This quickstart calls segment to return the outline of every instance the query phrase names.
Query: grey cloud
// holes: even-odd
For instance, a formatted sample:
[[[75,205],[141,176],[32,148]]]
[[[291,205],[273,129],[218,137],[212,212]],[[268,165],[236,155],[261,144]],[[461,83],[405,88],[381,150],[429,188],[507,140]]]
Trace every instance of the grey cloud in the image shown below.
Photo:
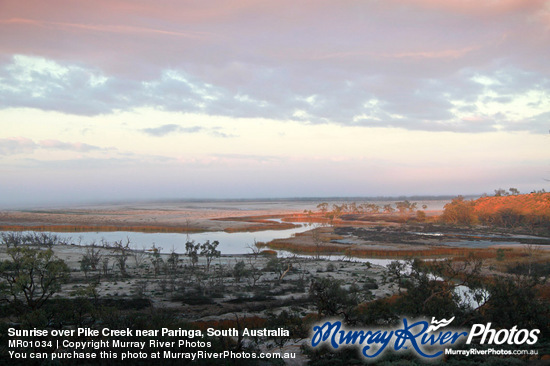
[[[94,70],[72,65],[67,66],[55,63],[52,70],[25,70],[26,60],[45,62],[45,58],[19,57],[13,59],[11,63],[6,65],[0,69],[0,107],[26,107],[58,111],[80,115],[94,115],[110,113],[117,109],[124,109],[131,108],[135,102],[135,96],[132,91],[137,89],[137,84],[131,81],[108,78]],[[64,73],[60,75],[55,73],[56,69],[62,69]]]
[[[74,143],[64,142],[57,140],[44,140],[37,142],[27,138],[19,137],[10,138],[0,139],[0,155],[12,155],[22,153],[29,153],[38,149],[53,150],[61,150],[79,152],[87,152],[97,150],[113,150],[113,148],[101,148],[96,146],[78,142]]]
[[[221,127],[214,127],[209,129],[209,134],[215,137],[226,138],[234,138],[239,136],[232,134],[223,131]]]
[[[517,125],[515,129],[518,130],[526,130],[535,133],[546,134],[550,134],[550,112],[547,112],[528,119],[528,120],[524,121],[522,125]]]
[[[15,154],[32,152],[38,146],[32,140],[25,138],[9,138],[7,139],[0,139],[0,155],[10,155]]]
[[[153,128],[147,128],[140,130],[143,132],[149,135],[157,137],[161,137],[171,133],[178,132],[182,132],[182,127],[178,125],[174,124],[168,124]],[[199,129],[200,131],[200,126]],[[193,131],[196,132],[198,131]]]
[[[196,126],[184,127],[180,125],[174,124],[166,124],[158,127],[148,128],[141,129],[141,132],[145,133],[151,136],[158,137],[162,137],[171,134],[179,133],[186,134],[191,134],[195,133],[204,132],[216,137],[220,137],[224,138],[235,137],[235,135],[230,134],[223,132],[222,127],[204,128],[206,127]]]
[[[462,101],[461,110],[476,113],[475,103],[479,101],[483,103],[496,102],[505,103],[535,87],[539,90],[550,90],[548,79],[538,74],[537,84],[530,83],[535,77],[531,73],[509,72],[507,77],[493,73],[485,74],[496,83],[488,87],[471,80],[480,72],[475,71],[463,72],[439,79],[405,78],[387,75],[358,77],[352,80],[332,78],[324,81],[312,81],[296,88],[297,94],[285,84],[261,68],[251,69],[251,79],[256,80],[264,78],[267,86],[253,85],[246,90],[233,91],[209,84],[178,71],[178,77],[170,77],[165,74],[157,80],[139,83],[86,73],[79,68],[70,67],[61,80],[50,73],[35,74],[30,82],[23,79],[21,75],[6,73],[6,66],[1,80],[11,87],[0,88],[1,99],[4,107],[13,106],[31,107],[77,114],[94,115],[143,106],[150,106],[172,111],[193,112],[236,117],[256,117],[303,121],[309,123],[338,123],[342,125],[387,126],[426,130],[456,130],[456,125],[462,125],[460,118],[454,116],[452,100]],[[205,132],[220,137],[233,137],[220,130],[209,131],[199,126],[186,127],[170,124],[161,126],[143,129],[144,133],[158,137],[173,133],[192,133]],[[471,132],[476,132],[476,124],[470,124],[466,129]],[[493,90],[498,96],[483,95],[489,89]],[[375,108],[367,103],[373,100],[377,102]],[[479,132],[486,131],[486,127],[479,125]],[[97,84],[91,83],[95,79],[104,80]],[[509,128],[516,129],[518,124]],[[71,80],[73,73],[76,80]]]

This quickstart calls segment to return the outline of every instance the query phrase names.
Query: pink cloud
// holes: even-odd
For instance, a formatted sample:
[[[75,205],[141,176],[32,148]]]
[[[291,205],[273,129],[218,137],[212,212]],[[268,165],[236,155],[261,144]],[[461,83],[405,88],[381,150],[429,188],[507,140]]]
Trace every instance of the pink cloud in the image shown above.
[[[72,30],[94,31],[107,33],[136,34],[153,34],[191,38],[205,38],[213,35],[205,32],[180,32],[144,27],[120,25],[110,25],[84,24],[60,22],[51,22],[39,20],[19,18],[12,18],[5,20],[0,20],[0,23],[20,25],[26,25],[38,27],[44,27],[60,29],[65,31]]]
[[[309,56],[313,59],[338,59],[360,57],[364,57],[366,56],[378,58],[393,58],[400,59],[398,58],[421,59],[450,59],[463,57],[472,52],[481,48],[472,46],[460,49],[450,49],[426,51],[416,51],[397,53],[378,53],[380,54],[369,52],[350,52],[332,53],[321,55]]]
[[[16,24],[30,25],[39,26],[43,24],[43,23],[44,22],[35,20],[20,18],[12,18],[8,19],[4,19],[0,20],[0,24],[13,24],[18,25]]]

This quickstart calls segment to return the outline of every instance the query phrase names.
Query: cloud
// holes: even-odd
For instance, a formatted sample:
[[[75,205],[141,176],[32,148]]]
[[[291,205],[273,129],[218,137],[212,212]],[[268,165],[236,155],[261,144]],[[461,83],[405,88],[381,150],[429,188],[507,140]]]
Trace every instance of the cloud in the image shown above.
[[[62,142],[58,140],[54,140],[50,139],[51,140],[43,140],[38,143],[39,147],[44,149],[61,150],[81,152],[85,152],[97,150],[105,150],[101,148],[96,146],[95,146],[79,142],[73,143]]]
[[[222,131],[221,127],[214,127],[210,129],[209,130],[209,134],[212,136],[222,138],[233,138],[238,137],[238,135],[227,133]]]
[[[182,127],[178,125],[174,124],[166,124],[161,126],[153,128],[145,128],[141,130],[143,132],[149,135],[157,137],[161,137],[171,133],[179,133],[184,132]],[[197,126],[195,128],[190,131],[184,131],[187,132],[197,132],[201,130],[201,127]]]
[[[10,155],[24,153],[28,153],[33,151],[37,148],[37,144],[33,141],[27,138],[21,137],[12,138],[0,139],[0,155]]]
[[[45,6],[41,1],[11,2],[0,17],[0,41],[5,46],[0,53],[0,108],[27,107],[93,116],[146,107],[169,111],[241,118],[260,118],[353,126],[399,127],[413,130],[482,132],[489,130],[514,130],[521,128],[533,132],[527,122],[550,112],[546,104],[537,102],[537,96],[550,94],[549,10],[546,1],[503,0],[483,3],[472,1],[398,0],[359,2],[350,1],[260,2],[253,1],[201,3],[187,1],[152,3],[145,2],[113,1],[83,2],[77,6],[67,0],[56,0],[54,6]],[[221,130],[186,131],[181,127],[160,126],[142,131],[152,136],[164,136],[171,133],[208,133],[227,138]],[[517,113],[517,101],[533,106]],[[502,107],[502,116],[492,112],[496,105]],[[491,85],[482,83],[483,78],[493,80]]]
[[[183,127],[177,124],[166,124],[157,127],[149,128],[144,128],[140,131],[151,136],[156,137],[162,137],[171,134],[188,134],[199,133],[203,132],[211,135],[217,137],[225,138],[236,137],[235,135],[229,134],[222,131],[220,127],[215,127],[209,128],[198,126]]]
[[[138,35],[151,34],[165,35],[178,37],[193,38],[203,38],[209,35],[205,33],[195,32],[177,32],[166,30],[145,27],[141,27],[118,25],[100,25],[82,24],[62,22],[56,22],[38,21],[30,19],[12,18],[0,21],[0,22],[6,24],[19,24],[36,26],[37,27],[58,29],[66,31],[75,30],[82,30],[96,32],[128,34],[134,34]]]
[[[38,149],[49,150],[58,150],[78,152],[84,152],[104,150],[112,150],[112,148],[103,148],[79,142],[71,143],[52,139],[48,140],[44,140],[36,142],[30,139],[23,137],[14,137],[8,138],[0,139],[0,155],[11,155],[27,153],[31,153]]]

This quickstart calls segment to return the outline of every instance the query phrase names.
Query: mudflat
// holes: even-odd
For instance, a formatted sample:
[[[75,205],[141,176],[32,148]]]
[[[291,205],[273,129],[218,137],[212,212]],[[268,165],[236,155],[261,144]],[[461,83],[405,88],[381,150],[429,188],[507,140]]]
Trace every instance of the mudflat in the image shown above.
[[[36,227],[60,226],[69,231],[83,231],[87,229],[103,230],[154,231],[163,229],[167,231],[199,231],[244,230],[258,226],[256,229],[269,229],[275,223],[261,222],[261,218],[275,218],[315,209],[317,202],[307,201],[198,201],[194,202],[162,202],[94,205],[51,209],[53,208],[41,209],[0,211],[0,225],[5,230],[12,228]]]

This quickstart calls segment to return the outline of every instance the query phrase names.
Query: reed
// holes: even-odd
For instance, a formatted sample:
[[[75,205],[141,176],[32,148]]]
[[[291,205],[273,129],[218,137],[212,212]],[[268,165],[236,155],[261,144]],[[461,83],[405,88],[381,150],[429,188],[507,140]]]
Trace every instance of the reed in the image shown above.
[[[477,258],[486,259],[496,258],[497,254],[497,249],[491,248],[474,248],[452,247],[432,247],[424,249],[413,249],[409,250],[403,249],[397,249],[393,250],[389,249],[370,248],[365,246],[357,246],[329,243],[324,243],[319,246],[313,244],[301,243],[296,243],[283,240],[275,240],[265,245],[268,247],[277,250],[284,250],[301,254],[342,255],[353,257],[399,258],[422,257],[453,257],[457,259],[465,259],[472,255]],[[511,250],[506,250],[506,257],[518,257],[522,256],[522,252]]]

